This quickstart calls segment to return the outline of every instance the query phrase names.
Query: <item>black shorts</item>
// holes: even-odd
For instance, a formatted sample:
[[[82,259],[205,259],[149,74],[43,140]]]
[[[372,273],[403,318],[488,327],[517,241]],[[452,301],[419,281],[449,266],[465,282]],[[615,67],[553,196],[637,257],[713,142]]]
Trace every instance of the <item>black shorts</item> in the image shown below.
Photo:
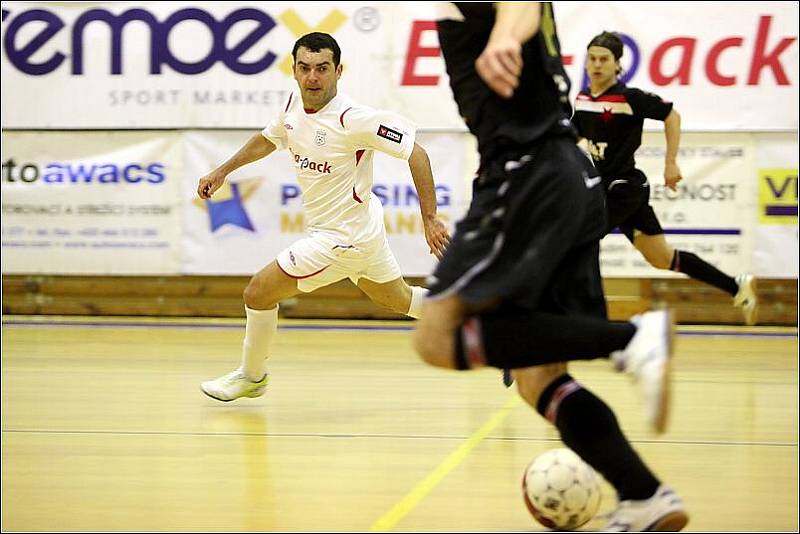
[[[650,191],[649,184],[645,175],[636,168],[633,173],[629,175],[611,179],[603,184],[606,189],[608,214],[608,225],[606,233],[610,233],[615,228],[619,227],[621,232],[633,243],[634,231],[637,230],[646,235],[659,235],[664,233],[655,213],[649,203]]]
[[[430,280],[430,299],[457,294],[466,304],[481,304],[501,300],[505,305],[529,310],[579,314],[606,317],[606,309],[599,268],[599,241],[606,227],[606,215],[603,189],[594,167],[569,136],[542,139],[529,149],[495,158],[474,182],[472,203],[465,217],[457,223],[455,232],[442,260]]]

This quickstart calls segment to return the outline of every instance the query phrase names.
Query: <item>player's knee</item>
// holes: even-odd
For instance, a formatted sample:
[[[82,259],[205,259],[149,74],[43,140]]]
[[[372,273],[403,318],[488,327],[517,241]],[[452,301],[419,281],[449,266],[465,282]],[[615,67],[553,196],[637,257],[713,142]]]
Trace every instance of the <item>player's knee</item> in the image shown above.
[[[445,368],[455,368],[452,343],[447,343],[443,336],[432,334],[430,330],[423,327],[420,327],[415,330],[413,337],[413,344],[416,351],[423,361],[430,365]]]
[[[256,277],[253,277],[248,284],[243,293],[243,299],[246,306],[253,309],[266,309],[271,308],[274,304],[271,300],[267,290],[258,280]]]

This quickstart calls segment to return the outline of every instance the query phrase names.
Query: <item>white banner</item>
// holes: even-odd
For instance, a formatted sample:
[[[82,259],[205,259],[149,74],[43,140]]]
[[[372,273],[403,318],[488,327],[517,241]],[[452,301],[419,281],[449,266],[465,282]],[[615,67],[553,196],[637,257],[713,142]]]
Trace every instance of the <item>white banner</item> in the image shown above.
[[[753,253],[753,267],[757,275],[768,277],[798,277],[798,152],[797,135],[770,133],[756,135],[757,148],[758,210],[757,223],[755,227],[755,245]]]
[[[194,131],[186,134],[183,231],[184,255],[183,274],[253,274],[272,261],[280,251],[306,235],[299,187],[287,151],[277,152],[230,175],[229,182],[209,200],[203,201],[196,196],[197,180],[238,150],[254,132],[213,132]],[[426,276],[432,272],[436,259],[429,252],[424,236],[416,193],[407,162],[376,153],[373,192],[383,203],[388,240],[405,276]],[[417,141],[429,153],[436,183],[439,215],[446,221],[455,222],[466,210],[470,195],[469,169],[475,169],[474,146],[468,134],[418,134]]]
[[[403,113],[424,129],[465,130],[450,94],[435,30],[436,5],[428,2],[268,2],[253,4],[234,2],[66,3],[4,2],[2,29],[2,123],[4,128],[258,128],[277,112],[295,83],[291,76],[291,49],[297,37],[313,30],[332,33],[341,44],[344,73],[339,87],[363,103]],[[582,85],[586,43],[603,29],[621,31],[627,44],[623,62],[627,83],[655,92],[676,104],[686,130],[796,130],[798,123],[798,4],[794,2],[739,2],[733,10],[715,2],[555,2],[565,63],[575,91]]]
[[[756,183],[752,134],[686,134],[682,136],[678,161],[684,180],[679,183],[677,192],[665,188],[663,179],[665,144],[663,133],[645,133],[641,147],[636,154],[637,166],[648,176],[651,189],[651,203],[664,231],[667,242],[675,248],[692,252],[730,275],[751,270],[751,264],[758,193]],[[651,267],[623,235],[617,231],[605,237],[601,243],[601,273],[608,277],[668,277],[683,276],[676,273]]]
[[[79,274],[178,274],[180,270],[180,153],[179,134],[171,133],[106,132],[42,133],[4,133],[2,137],[2,269],[4,273]]]

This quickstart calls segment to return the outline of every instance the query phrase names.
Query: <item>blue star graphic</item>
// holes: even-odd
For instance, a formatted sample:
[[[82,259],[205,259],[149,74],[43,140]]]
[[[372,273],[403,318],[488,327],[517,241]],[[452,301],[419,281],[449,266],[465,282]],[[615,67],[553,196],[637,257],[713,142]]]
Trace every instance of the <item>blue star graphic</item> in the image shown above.
[[[255,229],[251,221],[244,208],[243,199],[240,193],[238,183],[230,183],[231,197],[227,199],[219,201],[215,201],[211,199],[205,200],[209,215],[210,223],[212,232],[226,224],[231,224],[255,233]]]

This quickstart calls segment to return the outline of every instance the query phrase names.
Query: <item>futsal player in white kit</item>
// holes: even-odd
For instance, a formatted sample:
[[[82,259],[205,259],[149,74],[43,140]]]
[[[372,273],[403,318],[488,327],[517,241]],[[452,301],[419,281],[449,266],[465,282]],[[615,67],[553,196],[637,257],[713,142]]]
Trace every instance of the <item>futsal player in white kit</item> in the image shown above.
[[[294,73],[299,89],[291,94],[283,112],[261,132],[256,134],[232,157],[199,181],[198,196],[207,200],[222,186],[228,174],[279,149],[287,149],[292,157],[301,190],[309,235],[279,253],[277,258],[252,277],[243,294],[247,318],[241,365],[227,375],[201,383],[201,390],[212,398],[223,401],[263,395],[268,381],[266,365],[270,342],[277,330],[278,302],[349,277],[374,303],[417,318],[427,289],[407,285],[387,241],[381,203],[372,193],[374,151],[378,151],[407,160],[419,199],[426,241],[432,253],[440,257],[449,239],[447,228],[439,218],[430,162],[424,149],[415,142],[415,126],[397,114],[366,107],[337,92],[337,82],[341,75],[340,48],[331,35],[315,32],[301,37],[293,47]]]

